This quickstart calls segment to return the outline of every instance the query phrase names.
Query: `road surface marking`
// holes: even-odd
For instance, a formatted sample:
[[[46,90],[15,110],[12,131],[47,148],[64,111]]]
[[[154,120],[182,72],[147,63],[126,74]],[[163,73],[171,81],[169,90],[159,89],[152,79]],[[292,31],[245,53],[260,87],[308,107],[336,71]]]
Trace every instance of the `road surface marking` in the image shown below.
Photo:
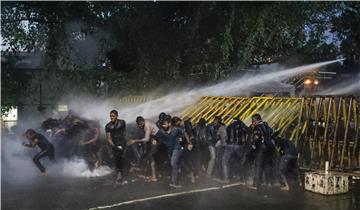
[[[192,190],[175,193],[172,193],[155,196],[145,198],[137,199],[132,200],[118,203],[110,205],[102,206],[91,208],[89,208],[89,210],[93,210],[102,209],[112,208],[125,205],[137,203],[147,201],[158,199],[183,195],[195,193],[204,192],[210,191],[219,190],[226,188],[237,186],[241,185],[241,183],[233,183],[235,184],[230,184],[222,186],[199,189]]]

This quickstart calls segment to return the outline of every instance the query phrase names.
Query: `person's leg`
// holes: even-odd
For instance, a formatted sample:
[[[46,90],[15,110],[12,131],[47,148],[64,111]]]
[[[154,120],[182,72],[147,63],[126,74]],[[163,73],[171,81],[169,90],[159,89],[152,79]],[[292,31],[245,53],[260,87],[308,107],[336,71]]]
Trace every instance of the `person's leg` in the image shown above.
[[[254,186],[255,188],[259,188],[261,184],[262,180],[263,172],[264,171],[265,151],[264,145],[259,145],[256,152],[255,157],[255,171],[254,182]]]
[[[252,180],[251,185],[252,183],[252,187],[254,185],[255,171],[255,165],[256,155],[256,151],[252,149],[249,153],[247,157],[247,161],[246,163],[248,171],[247,169],[247,176],[250,178],[247,180]]]
[[[172,151],[170,162],[171,166],[171,180],[172,184],[177,185],[178,185],[178,170],[179,162],[182,152],[182,150],[180,149],[176,149]]]
[[[191,183],[195,183],[194,168],[193,162],[192,160],[193,150],[184,149],[183,152],[182,157],[180,162],[184,163],[182,165],[182,166],[184,169],[184,171],[185,173],[190,175]]]
[[[274,163],[275,163],[274,156],[275,154],[273,150],[268,148],[265,154],[265,172],[265,176],[266,184],[270,185],[274,185],[273,184],[275,180],[275,177],[274,170],[273,170],[275,166]]]
[[[149,155],[150,162],[151,172],[151,176],[150,180],[153,181],[157,181],[156,168],[155,156],[158,151],[159,147],[159,145],[152,144],[151,146],[150,157]]]
[[[91,145],[83,145],[81,148],[81,155],[82,157],[85,161],[90,171],[93,171],[94,167],[95,169],[94,163],[95,165],[95,160],[92,154],[91,147]]]
[[[188,151],[188,150],[184,148],[183,151],[181,159],[179,163],[179,169],[180,167],[182,172],[183,171],[186,175],[186,173],[190,173],[191,169],[190,164],[190,159],[189,161],[190,155],[190,151]]]
[[[215,151],[215,147],[211,145],[211,146],[208,147],[210,154],[210,159],[208,163],[207,172],[207,176],[210,177],[212,175],[215,164],[216,155]]]
[[[206,171],[210,157],[210,153],[208,147],[209,146],[202,146],[204,147],[199,147],[198,152],[199,150],[198,154],[199,158],[198,157],[199,161],[199,167],[198,171],[200,175],[201,172],[205,172],[206,174]]]
[[[293,163],[293,167],[294,165],[293,169],[295,177],[297,182],[300,187],[302,186],[302,182],[301,178],[298,164],[298,160],[297,157],[293,157],[292,161]]]
[[[215,175],[219,178],[221,179],[222,177],[222,159],[224,152],[225,147],[222,145],[215,147],[216,154],[215,163]]]
[[[147,173],[150,159],[149,154],[150,156],[150,146],[151,145],[147,144],[142,145],[144,146],[144,153],[140,163],[140,167],[143,172],[144,177]]]
[[[238,145],[234,145],[234,149],[233,153],[235,157],[235,163],[234,161],[235,167],[235,176],[237,176],[241,182],[243,179],[243,175],[244,169],[242,163],[241,165],[242,159],[242,146]]]
[[[91,148],[94,163],[92,164],[94,164],[94,168],[98,168],[99,166],[99,160],[101,159],[99,155],[100,145],[101,144],[97,143],[91,146],[92,150]]]
[[[192,151],[191,158],[191,164],[192,162],[194,176],[197,178],[199,175],[201,168],[200,170],[201,166],[201,162],[200,151],[198,147],[194,147]]]
[[[194,151],[191,151],[189,160],[190,172],[190,179],[191,183],[195,183],[196,182],[196,178],[198,173],[196,171],[195,161],[198,161],[193,159]]]
[[[288,191],[289,189],[289,187],[286,176],[288,169],[289,161],[289,157],[287,155],[283,155],[280,160],[280,178],[281,182],[285,185],[282,187],[281,186],[281,190]]]
[[[141,167],[145,176],[147,175],[149,167],[151,168],[151,180],[156,181],[156,165],[154,157],[158,151],[159,147],[159,145],[155,145],[149,143],[144,145],[145,153],[143,158],[141,162]]]
[[[297,161],[297,157],[295,156],[289,155],[288,158],[287,175],[289,174],[293,175],[294,180],[301,188],[302,184],[302,181],[300,175],[299,169]],[[286,178],[288,179],[288,175]]]
[[[113,152],[114,164],[116,169],[117,175],[117,181],[122,181],[124,175],[123,172],[123,150],[118,148],[113,148]]]
[[[241,173],[241,178],[243,179],[244,183],[247,183],[247,180],[250,176],[251,155],[252,150],[251,149],[250,145],[245,143],[241,146],[240,155],[240,163],[239,163],[242,168]]]
[[[222,158],[222,166],[223,176],[223,180],[227,182],[229,181],[229,163],[231,156],[233,152],[233,150],[232,145],[226,145],[224,150],[224,154]]]
[[[42,151],[38,153],[33,157],[33,161],[42,173],[45,174],[46,172],[46,170],[44,166],[40,163],[40,159],[47,156],[47,151],[45,150],[43,151]]]
[[[98,148],[99,146],[97,153],[98,160],[95,165],[96,165],[96,168],[100,167],[103,164],[104,160],[104,155],[107,154],[106,147],[106,145],[105,144],[100,142]]]
[[[116,168],[115,166],[114,149],[114,148],[110,146],[110,145],[106,143],[105,145],[104,143],[103,152],[103,161],[107,163],[110,167],[114,169]]]
[[[132,144],[131,147],[132,150],[135,158],[136,163],[136,167],[139,167],[141,159],[140,148],[138,144]]]

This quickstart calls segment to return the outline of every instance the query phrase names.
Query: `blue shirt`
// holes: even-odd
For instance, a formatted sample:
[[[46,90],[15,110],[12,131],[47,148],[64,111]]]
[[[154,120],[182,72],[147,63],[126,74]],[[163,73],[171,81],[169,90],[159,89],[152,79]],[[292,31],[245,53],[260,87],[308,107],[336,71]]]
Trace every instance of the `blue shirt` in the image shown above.
[[[167,149],[171,151],[175,149],[180,149],[181,147],[180,143],[179,138],[182,138],[183,131],[179,128],[177,127],[173,127],[169,134],[167,132],[163,130],[159,130],[159,131],[156,135],[159,140],[167,147]]]

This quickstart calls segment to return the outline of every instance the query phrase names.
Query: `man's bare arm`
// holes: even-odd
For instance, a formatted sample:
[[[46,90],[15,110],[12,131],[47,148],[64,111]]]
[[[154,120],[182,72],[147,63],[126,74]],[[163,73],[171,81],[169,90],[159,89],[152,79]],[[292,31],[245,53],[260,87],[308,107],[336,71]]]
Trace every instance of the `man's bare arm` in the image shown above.
[[[99,136],[99,135],[100,134],[96,133],[93,138],[87,141],[85,140],[81,141],[83,146],[84,145],[85,145],[93,143],[97,141]]]
[[[32,140],[28,143],[24,143],[21,145],[28,147],[35,147],[38,142],[38,141],[37,137],[36,139]]]
[[[151,131],[149,127],[150,126],[146,126],[144,127],[145,133],[144,138],[140,139],[130,139],[128,142],[129,145],[136,143],[145,143],[149,141],[151,136]]]

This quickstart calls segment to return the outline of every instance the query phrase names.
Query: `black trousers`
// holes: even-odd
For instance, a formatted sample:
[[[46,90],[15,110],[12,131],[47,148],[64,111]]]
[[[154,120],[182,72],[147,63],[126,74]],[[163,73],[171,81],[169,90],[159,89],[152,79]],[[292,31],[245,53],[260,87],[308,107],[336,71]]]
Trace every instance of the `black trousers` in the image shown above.
[[[54,147],[50,146],[52,147],[50,147],[45,150],[43,150],[35,155],[33,158],[33,162],[34,162],[41,172],[45,172],[46,170],[44,166],[40,163],[40,159],[45,157],[49,157],[50,160],[53,161],[55,160],[54,151]]]
[[[91,171],[94,169],[96,161],[100,160],[99,159],[98,154],[99,149],[99,145],[91,144],[87,145],[82,146],[82,156],[86,162],[88,166]]]
[[[261,185],[263,175],[265,171],[266,159],[266,147],[264,144],[260,144],[255,147],[257,147],[255,153],[255,167],[254,186],[256,187],[260,187]]]
[[[184,148],[183,151],[181,160],[180,164],[183,169],[184,169],[186,173],[194,172],[195,175],[195,162],[196,160],[194,158],[194,147],[193,150],[189,150],[186,148]]]
[[[123,175],[125,171],[125,163],[124,158],[125,150],[125,146],[114,146],[112,147],[113,157],[114,165],[117,172],[121,172]],[[122,148],[119,148],[120,147]]]
[[[247,179],[253,176],[252,172],[253,172],[252,168],[253,169],[255,158],[255,153],[254,149],[250,143],[245,143],[240,147],[242,148],[241,150],[240,167],[241,165],[242,169],[240,172],[240,177],[245,181],[247,181]]]
[[[287,176],[291,174],[291,172],[294,176],[296,182],[301,183],[300,175],[298,166],[297,161],[297,156],[291,155],[282,155],[280,159],[280,164],[279,168],[281,176],[280,175],[281,181],[281,182],[285,182],[287,180]]]
[[[277,155],[276,157],[276,152],[275,148],[267,148],[265,156],[265,178],[266,184],[273,184],[279,181],[276,175],[277,174],[276,165]]]

